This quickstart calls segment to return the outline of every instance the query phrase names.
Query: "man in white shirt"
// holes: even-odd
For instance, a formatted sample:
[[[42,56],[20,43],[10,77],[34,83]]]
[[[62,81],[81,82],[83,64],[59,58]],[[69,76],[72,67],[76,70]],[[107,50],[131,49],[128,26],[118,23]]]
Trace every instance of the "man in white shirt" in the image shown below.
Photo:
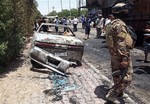
[[[97,19],[96,22],[96,28],[97,34],[96,38],[100,38],[102,31],[102,30],[104,26],[104,17],[103,19],[102,14],[99,14]]]
[[[77,30],[77,26],[79,21],[78,20],[75,15],[75,18],[73,20],[73,31],[76,32]]]
[[[114,18],[113,14],[112,14],[108,15],[108,16],[105,20],[105,26],[112,21],[115,17]]]
[[[59,21],[58,17],[57,15],[54,21],[55,25],[56,23],[55,29],[57,33],[58,31],[58,27],[60,20]]]

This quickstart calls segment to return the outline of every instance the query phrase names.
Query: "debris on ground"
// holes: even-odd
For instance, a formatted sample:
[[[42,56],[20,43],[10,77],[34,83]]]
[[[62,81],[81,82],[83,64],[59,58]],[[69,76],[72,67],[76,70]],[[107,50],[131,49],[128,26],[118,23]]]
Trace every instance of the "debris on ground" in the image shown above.
[[[69,81],[68,77],[61,75],[57,73],[52,73],[54,74],[49,75],[49,78],[52,82],[52,89],[48,90],[50,91],[45,91],[45,94],[53,95],[54,96],[53,101],[58,101],[62,99],[63,98],[63,94],[66,92],[75,90],[81,88],[76,84],[71,84]]]

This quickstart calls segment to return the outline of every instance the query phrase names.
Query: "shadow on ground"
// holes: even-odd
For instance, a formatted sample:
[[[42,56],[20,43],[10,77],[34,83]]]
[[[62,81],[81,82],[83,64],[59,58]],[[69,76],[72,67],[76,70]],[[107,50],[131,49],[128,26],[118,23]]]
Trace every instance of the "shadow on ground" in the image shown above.
[[[2,72],[0,72],[0,78],[3,78],[8,76],[6,74],[10,73],[8,72],[16,71],[18,67],[22,66],[24,61],[25,60],[21,57],[23,56],[19,57],[18,58],[13,60],[12,62],[7,65],[8,66],[4,68]]]
[[[31,67],[30,70],[34,72],[42,73],[45,74],[49,74],[53,72],[47,69],[42,69],[38,68],[40,69]]]
[[[143,60],[139,59],[135,61],[147,64],[150,63],[150,61],[144,61],[144,58]]]
[[[150,66],[144,66],[140,65],[142,66],[135,66],[132,68],[138,68],[138,70],[135,70],[134,73],[137,74],[141,75],[142,74],[150,74]]]
[[[97,86],[94,91],[95,95],[97,95],[97,97],[102,99],[106,101],[108,100],[105,98],[105,96],[109,90],[109,86],[105,85],[100,85],[102,86]]]

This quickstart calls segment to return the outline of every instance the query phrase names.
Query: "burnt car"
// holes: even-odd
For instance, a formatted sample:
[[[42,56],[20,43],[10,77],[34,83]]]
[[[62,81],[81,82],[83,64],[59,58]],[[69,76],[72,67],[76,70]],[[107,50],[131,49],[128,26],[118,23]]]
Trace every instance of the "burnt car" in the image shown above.
[[[57,25],[49,23],[42,23],[40,27],[34,32],[31,49],[30,52],[31,63],[33,67],[38,67],[39,65],[39,63],[48,65],[53,67],[57,69],[59,69],[59,66],[61,62],[64,62],[65,64],[65,61],[70,62],[74,62],[78,65],[81,65],[81,61],[83,54],[84,50],[84,46],[82,41],[76,37],[72,30],[69,27],[61,25]],[[62,64],[62,67],[64,67],[64,64]]]

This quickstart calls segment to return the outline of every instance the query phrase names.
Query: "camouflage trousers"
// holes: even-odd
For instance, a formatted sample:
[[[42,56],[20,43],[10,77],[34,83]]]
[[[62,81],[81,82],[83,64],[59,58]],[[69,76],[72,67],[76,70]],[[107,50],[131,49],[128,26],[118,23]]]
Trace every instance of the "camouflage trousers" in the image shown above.
[[[111,59],[112,73],[114,84],[109,93],[115,97],[116,97],[123,93],[123,92],[126,88],[131,82],[132,81],[133,73],[132,64],[131,57],[129,57],[129,64],[128,68],[124,69],[121,69],[120,66],[120,62],[121,64],[120,59],[121,61],[120,57],[117,56],[119,55],[113,55],[112,54]],[[124,71],[127,70],[126,72]]]

